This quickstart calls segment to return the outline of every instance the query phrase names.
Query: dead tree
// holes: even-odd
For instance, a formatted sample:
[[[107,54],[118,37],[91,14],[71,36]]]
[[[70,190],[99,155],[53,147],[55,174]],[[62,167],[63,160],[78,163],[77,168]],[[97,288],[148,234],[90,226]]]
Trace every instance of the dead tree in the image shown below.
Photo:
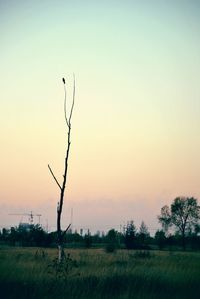
[[[71,121],[74,107],[75,97],[75,77],[74,75],[73,85],[73,89],[72,104],[70,109],[69,116],[67,116],[66,97],[66,86],[64,77],[63,79],[62,79],[64,87],[64,114],[67,127],[67,145],[65,158],[64,167],[64,171],[62,184],[59,183],[50,166],[49,164],[48,166],[49,170],[58,187],[59,187],[60,193],[60,197],[57,206],[57,235],[58,255],[58,262],[60,263],[63,259],[65,256],[63,246],[63,241],[65,233],[67,232],[71,225],[70,223],[67,228],[63,231],[61,228],[61,219],[64,200],[65,191],[66,187],[68,170],[68,162],[70,149],[71,141]]]

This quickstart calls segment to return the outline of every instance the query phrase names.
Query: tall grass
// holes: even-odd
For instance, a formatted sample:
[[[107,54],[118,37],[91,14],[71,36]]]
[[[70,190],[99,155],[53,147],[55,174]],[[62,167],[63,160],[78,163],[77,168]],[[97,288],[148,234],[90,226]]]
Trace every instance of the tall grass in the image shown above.
[[[161,252],[145,253],[121,250],[115,253],[106,253],[102,250],[98,249],[91,249],[67,250],[77,266],[72,267],[68,275],[63,278],[56,278],[55,271],[49,271],[48,265],[52,265],[52,261],[56,256],[56,250],[52,249],[45,250],[46,254],[45,258],[41,255],[35,256],[36,248],[9,248],[7,249],[0,249],[0,297],[7,299],[15,298],[46,299],[76,298],[85,299],[91,299],[110,298],[123,299],[127,298],[134,299],[157,299],[200,298],[200,253],[187,253],[177,252],[172,254],[168,252]]]

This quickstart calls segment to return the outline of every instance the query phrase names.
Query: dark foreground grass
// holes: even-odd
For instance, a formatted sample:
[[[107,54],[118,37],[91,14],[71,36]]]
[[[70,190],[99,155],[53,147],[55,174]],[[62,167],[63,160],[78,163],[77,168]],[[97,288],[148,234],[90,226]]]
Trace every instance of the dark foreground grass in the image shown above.
[[[46,254],[45,259],[40,255],[36,257],[36,248],[27,248],[21,249],[10,248],[6,249],[0,249],[0,297],[4,299],[22,298],[39,299],[59,299],[63,298],[91,299],[110,298],[123,299],[127,298],[134,299],[176,299],[180,298],[195,299],[200,298],[200,253],[187,253],[177,252],[172,254],[168,252],[152,252],[149,254],[143,254],[122,250],[112,254],[105,253],[103,250],[96,249],[86,250],[68,250],[73,260],[76,260],[76,267],[74,266],[68,275],[62,278],[56,278],[55,271],[48,267],[56,255],[56,250],[52,249],[45,250]]]

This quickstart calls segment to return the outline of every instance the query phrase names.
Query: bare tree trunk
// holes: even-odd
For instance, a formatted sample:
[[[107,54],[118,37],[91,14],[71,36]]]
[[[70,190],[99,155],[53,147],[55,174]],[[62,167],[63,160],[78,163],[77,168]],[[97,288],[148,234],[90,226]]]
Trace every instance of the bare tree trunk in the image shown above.
[[[185,237],[185,231],[186,230],[182,231],[182,246],[184,252],[186,250]]]
[[[182,220],[181,231],[182,245],[183,250],[184,252],[186,248],[185,239],[185,233],[186,223],[187,217],[183,222]]]
[[[71,120],[73,112],[75,97],[75,78],[74,76],[73,97],[72,104],[71,106],[69,118],[67,117],[66,106],[66,89],[65,80],[63,77],[64,90],[65,94],[64,105],[64,109],[65,119],[67,126],[67,146],[65,159],[64,168],[63,181],[61,186],[60,184],[56,178],[50,166],[48,165],[49,170],[58,186],[60,190],[60,198],[57,207],[57,234],[58,254],[58,262],[60,263],[63,259],[65,256],[64,252],[63,243],[64,236],[71,224],[69,224],[66,230],[62,232],[61,225],[61,219],[63,206],[65,191],[67,179],[68,167],[68,162],[70,149],[71,141],[70,136],[71,138]]]

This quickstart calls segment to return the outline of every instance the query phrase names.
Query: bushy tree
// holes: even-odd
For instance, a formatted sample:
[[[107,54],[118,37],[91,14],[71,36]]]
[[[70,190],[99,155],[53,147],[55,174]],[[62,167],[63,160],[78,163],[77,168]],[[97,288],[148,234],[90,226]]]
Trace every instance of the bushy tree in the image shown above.
[[[8,239],[9,234],[9,230],[5,228],[3,228],[2,231],[2,239],[3,241],[7,241]]]
[[[134,221],[129,221],[127,224],[126,228],[125,229],[125,234],[124,239],[125,245],[127,249],[132,249],[136,248],[136,228],[134,224]]]
[[[88,228],[88,231],[86,235],[84,236],[84,240],[85,246],[86,248],[90,248],[92,245],[92,239],[91,234]]]
[[[32,245],[40,247],[46,245],[46,238],[47,234],[39,224],[35,224],[37,225],[32,225],[30,229],[29,236],[30,234],[30,240]]]
[[[150,236],[148,229],[148,228],[144,222],[145,221],[142,221],[139,229],[139,233],[137,235],[140,246],[143,248],[147,247],[147,243],[148,239]]]
[[[162,226],[164,231],[166,232],[164,233],[168,232],[169,227],[172,225],[171,216],[171,214],[169,206],[166,205],[161,208],[161,213],[158,217],[158,219]]]
[[[9,241],[10,245],[14,246],[16,243],[18,239],[18,233],[17,228],[13,227],[11,227],[8,239],[9,239]]]
[[[170,209],[168,206],[164,206],[161,210],[161,214],[158,218],[164,229],[167,230],[170,226],[174,226],[179,232],[181,234],[182,242],[183,249],[185,250],[185,242],[186,232],[197,224],[200,218],[200,207],[198,204],[197,199],[196,199],[192,197],[176,197],[172,203]]]
[[[155,234],[155,239],[156,243],[158,246],[161,251],[164,247],[166,243],[166,239],[165,232],[162,230],[157,230]]]
[[[106,236],[106,251],[109,252],[114,252],[116,249],[118,245],[118,237],[117,233],[118,234],[116,230],[114,229],[110,229],[112,230],[109,230]]]

